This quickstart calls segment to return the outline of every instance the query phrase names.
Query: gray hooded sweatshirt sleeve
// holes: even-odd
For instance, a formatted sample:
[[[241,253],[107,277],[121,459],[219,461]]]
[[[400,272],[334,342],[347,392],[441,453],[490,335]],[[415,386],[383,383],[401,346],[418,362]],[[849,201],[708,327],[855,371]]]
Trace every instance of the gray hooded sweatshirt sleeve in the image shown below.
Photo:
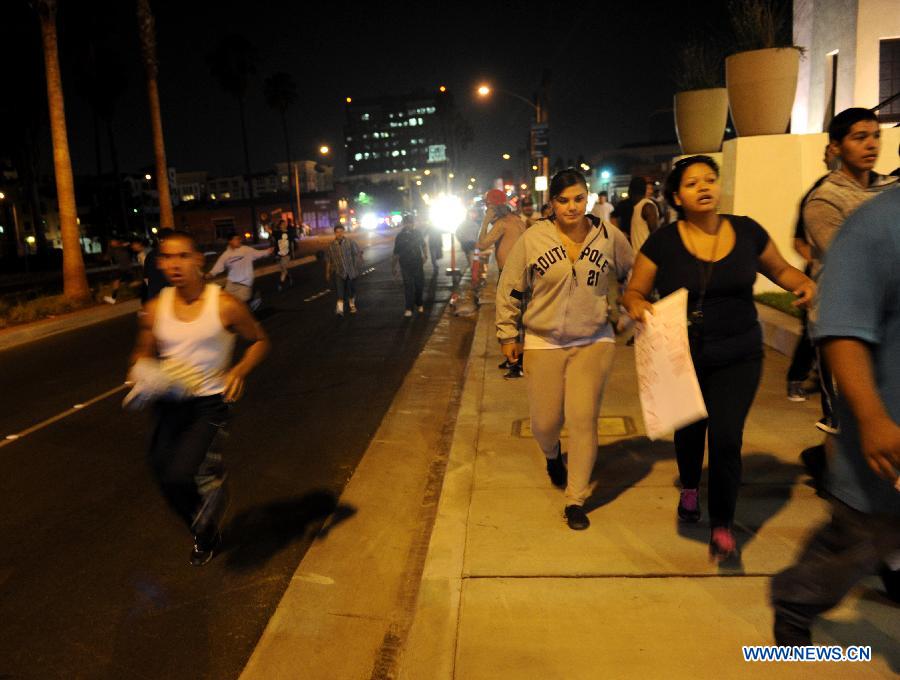
[[[608,275],[611,269],[619,281],[624,281],[630,272],[634,256],[627,238],[614,226],[589,214],[592,225],[574,265],[569,259],[554,224],[548,220],[539,220],[516,242],[505,264],[498,286],[496,300],[497,337],[502,343],[518,339],[521,320],[524,324],[526,331],[556,345],[563,345],[612,333],[608,323]]]

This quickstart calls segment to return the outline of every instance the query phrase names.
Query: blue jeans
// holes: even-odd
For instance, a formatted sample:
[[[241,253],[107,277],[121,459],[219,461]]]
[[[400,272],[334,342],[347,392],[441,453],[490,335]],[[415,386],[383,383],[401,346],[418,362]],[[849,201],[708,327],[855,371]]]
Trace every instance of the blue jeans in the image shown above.
[[[341,277],[335,273],[334,278],[334,284],[337,295],[337,299],[340,301],[344,301],[345,295],[351,299],[355,299],[356,294],[355,287],[355,279],[348,277]]]

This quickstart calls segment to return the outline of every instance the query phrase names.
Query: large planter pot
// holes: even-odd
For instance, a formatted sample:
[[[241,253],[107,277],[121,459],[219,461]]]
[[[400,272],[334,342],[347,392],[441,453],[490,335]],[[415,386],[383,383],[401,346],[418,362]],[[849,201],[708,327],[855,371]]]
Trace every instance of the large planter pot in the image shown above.
[[[799,67],[800,51],[794,48],[771,48],[734,54],[726,58],[726,82],[732,119],[739,136],[784,134],[787,130],[796,93]]]
[[[684,154],[712,153],[720,151],[727,120],[728,108],[728,96],[726,88],[710,88],[676,93],[674,99],[675,122],[679,143]]]

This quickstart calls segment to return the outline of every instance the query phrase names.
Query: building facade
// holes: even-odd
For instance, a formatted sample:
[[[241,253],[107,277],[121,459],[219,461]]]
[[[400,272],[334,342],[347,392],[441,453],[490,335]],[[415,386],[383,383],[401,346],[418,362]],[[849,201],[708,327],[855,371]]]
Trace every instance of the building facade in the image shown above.
[[[852,106],[874,108],[900,90],[900,0],[793,0],[794,16],[793,35],[794,44],[807,49],[800,63],[797,95],[792,112],[791,129],[793,133],[814,133],[823,131],[834,114]],[[884,123],[900,122],[900,99],[878,112]]]
[[[449,149],[447,116],[452,107],[451,95],[445,92],[428,93],[419,92],[406,95],[358,99],[348,99],[344,131],[348,178],[357,175],[374,175],[421,172],[426,169],[443,168],[449,164]]]

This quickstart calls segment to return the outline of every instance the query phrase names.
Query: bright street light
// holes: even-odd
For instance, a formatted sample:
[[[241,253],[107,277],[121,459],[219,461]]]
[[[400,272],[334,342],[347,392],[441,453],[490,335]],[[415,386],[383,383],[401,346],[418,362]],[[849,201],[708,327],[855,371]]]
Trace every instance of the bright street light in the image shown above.
[[[455,177],[454,173],[449,173],[448,176],[449,179],[454,179]]]
[[[319,153],[323,155],[326,155],[330,153],[330,149],[328,145],[323,145],[319,147]]]
[[[472,183],[474,183],[476,182],[476,178],[471,176],[469,181]]]
[[[0,200],[6,199],[5,198],[5,193],[1,192],[0,193]]]
[[[505,160],[510,160],[511,156],[509,155],[511,154],[506,153],[502,154],[502,158]]]
[[[585,163],[581,163],[580,166],[580,167],[583,171],[587,172],[590,170],[590,166],[589,165]]]
[[[431,174],[431,173],[430,169],[426,169],[423,174],[427,176]]]
[[[345,100],[348,104],[352,103],[352,98],[348,96]]]
[[[439,87],[439,91],[442,93],[446,92],[447,89],[446,86],[442,85]]]
[[[484,97],[491,95],[491,89],[488,85],[484,84],[479,86],[477,90],[478,95]]]
[[[610,179],[611,173],[607,170],[603,170],[601,173],[601,179],[606,180]]]
[[[430,219],[432,223],[438,230],[449,233],[453,233],[466,217],[466,210],[461,200],[453,195],[441,194],[430,204],[429,213]]]
[[[149,173],[144,175],[145,179],[145,180],[149,181],[153,178],[152,177]]]

